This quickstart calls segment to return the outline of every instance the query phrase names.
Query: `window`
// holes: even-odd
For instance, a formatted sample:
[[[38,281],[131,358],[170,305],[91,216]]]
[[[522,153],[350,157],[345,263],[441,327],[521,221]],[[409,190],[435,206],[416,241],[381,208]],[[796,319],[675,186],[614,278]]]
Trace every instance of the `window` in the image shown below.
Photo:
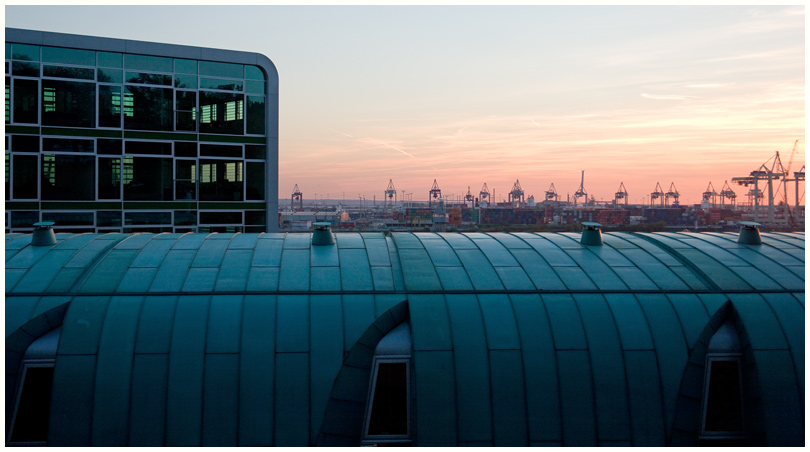
[[[740,340],[738,334],[730,321],[726,321],[717,331],[710,341],[706,361],[701,423],[701,445],[719,444],[730,445],[738,444],[745,436],[743,409],[742,374],[742,358]]]
[[[38,80],[14,79],[14,123],[21,123],[36,124],[38,121]]]
[[[199,195],[201,201],[239,201],[243,200],[243,192],[244,188],[242,171],[243,167],[243,161],[213,160],[200,159],[199,164],[200,168],[199,181]]]
[[[42,109],[42,124],[49,126],[82,127],[95,128],[96,106],[96,101],[95,97],[96,89],[95,83],[49,80],[43,78],[42,83],[43,100]]]
[[[95,200],[95,187],[96,183],[95,162],[95,156],[53,154],[42,154],[41,200]]]
[[[199,91],[200,119],[200,133],[242,134],[244,130],[244,95],[242,94],[219,92]]]
[[[404,322],[395,328],[382,338],[375,349],[368,401],[365,417],[362,443],[369,445],[379,445],[411,443],[410,378],[410,358],[411,340],[409,322]]]
[[[175,128],[173,122],[174,110],[173,88],[165,88],[127,85],[125,90],[124,107],[124,128],[138,130],[171,131]]]
[[[172,158],[161,158],[129,156],[123,156],[123,170],[121,178],[124,185],[124,200],[159,200],[168,201],[173,199]]]
[[[30,344],[24,355],[18,377],[17,389],[15,394],[14,407],[6,444],[13,445],[24,445],[45,446],[47,441],[49,422],[51,392],[52,388],[55,356],[61,327],[44,335]]]

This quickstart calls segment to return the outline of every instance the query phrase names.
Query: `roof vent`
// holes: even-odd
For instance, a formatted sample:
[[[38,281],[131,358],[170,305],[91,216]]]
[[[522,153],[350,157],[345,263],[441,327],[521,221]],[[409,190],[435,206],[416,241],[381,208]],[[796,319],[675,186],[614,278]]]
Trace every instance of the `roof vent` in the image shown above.
[[[32,225],[37,228],[33,232],[31,244],[33,246],[51,246],[56,244],[57,242],[54,231],[50,228],[54,225],[54,222],[39,222]]]
[[[755,222],[745,221],[740,221],[739,223],[741,227],[738,239],[738,244],[755,245],[761,245],[762,243],[761,236],[758,227],[760,224]]]
[[[601,224],[593,222],[583,222],[582,224],[583,228],[581,238],[581,244],[591,246],[601,246],[603,243],[601,228]]]
[[[334,238],[331,232],[329,222],[317,222],[313,224],[314,229],[312,237],[312,245],[319,246],[326,246],[335,244]]]

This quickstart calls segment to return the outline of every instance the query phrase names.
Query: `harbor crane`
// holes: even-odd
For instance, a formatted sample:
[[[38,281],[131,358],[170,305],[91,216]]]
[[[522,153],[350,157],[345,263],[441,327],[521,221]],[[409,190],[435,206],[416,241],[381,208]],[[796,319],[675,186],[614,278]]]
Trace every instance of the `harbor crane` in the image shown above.
[[[512,189],[508,194],[508,200],[511,205],[514,201],[519,204],[524,202],[524,192],[520,185],[519,180],[516,180],[515,184],[513,185]]]
[[[490,193],[486,183],[484,183],[479,194],[479,202],[482,203],[486,202],[489,203],[490,201]]]
[[[437,183],[436,179],[434,179],[434,182],[429,192],[429,206],[432,205],[433,200],[435,200],[439,198],[441,198],[441,191]]]
[[[768,199],[768,217],[767,222],[772,225],[775,223],[774,194],[774,181],[779,181],[781,178],[784,183],[787,174],[782,164],[778,150],[774,155],[747,176],[732,178],[732,182],[745,186],[753,184],[754,188],[748,192],[748,196],[753,199],[753,221],[759,222],[759,209],[760,199],[764,198],[764,193],[759,187],[759,181],[767,181]],[[778,193],[779,187],[776,190]]]
[[[703,201],[708,203],[711,208],[715,207],[716,203],[716,198],[718,194],[715,190],[711,181],[707,187],[707,188],[702,195]]]
[[[575,193],[574,194],[574,203],[576,206],[578,198],[583,197],[585,198],[585,204],[587,204],[588,200],[588,196],[586,191],[584,188],[584,170],[582,170],[581,183],[579,187]]]
[[[659,205],[662,206],[664,205],[664,196],[665,194],[659,183],[657,183],[655,189],[650,195],[651,207],[655,207],[655,200],[660,199]]]
[[[299,209],[303,209],[303,195],[299,188],[297,184],[295,184],[294,189],[292,193],[291,200],[291,210],[294,210],[295,206],[295,201],[298,201]]]
[[[397,191],[394,186],[392,179],[389,179],[389,183],[385,191],[385,204],[393,207],[397,200]]]
[[[732,208],[736,206],[736,195],[734,191],[730,187],[728,184],[728,181],[725,181],[724,185],[721,190],[720,194],[721,204],[721,208],[724,208],[726,198],[730,200],[730,204]]]
[[[464,196],[464,199],[465,203],[474,203],[475,201],[475,197],[472,195],[471,190],[469,185],[468,188],[467,192]]]
[[[624,199],[624,203],[625,207],[628,203],[629,196],[627,191],[622,181],[615,195],[613,203],[615,208],[619,204],[619,200]]]
[[[665,205],[668,206],[669,204],[669,198],[673,198],[674,200],[672,204],[673,207],[677,207],[679,204],[679,193],[673,181],[670,186],[669,191],[665,193]]]
[[[555,188],[553,183],[552,182],[549,188],[545,193],[545,201],[549,201],[553,200],[554,202],[558,202],[558,194]]]

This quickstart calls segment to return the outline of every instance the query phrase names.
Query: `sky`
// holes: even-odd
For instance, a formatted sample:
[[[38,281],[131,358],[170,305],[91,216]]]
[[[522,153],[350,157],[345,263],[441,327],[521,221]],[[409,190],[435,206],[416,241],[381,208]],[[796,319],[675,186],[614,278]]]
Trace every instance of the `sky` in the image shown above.
[[[556,6],[550,5],[506,6],[281,5],[71,6],[5,4],[5,25],[9,27],[255,52],[269,56],[280,73],[279,198],[289,197],[297,183],[306,200],[316,198],[381,200],[391,179],[401,199],[425,200],[435,179],[445,197],[456,198],[470,192],[477,196],[485,182],[497,201],[506,196],[518,180],[526,195],[541,201],[552,183],[563,201],[579,188],[584,170],[584,189],[597,200],[610,201],[623,182],[631,203],[646,203],[658,182],[666,192],[673,183],[683,203],[699,203],[710,182],[718,193],[727,180],[742,203],[749,188],[731,184],[732,177],[746,176],[779,152],[786,168],[797,139],[791,173],[805,163],[805,9],[803,4],[783,6]],[[790,205],[795,192],[791,184],[788,191]]]

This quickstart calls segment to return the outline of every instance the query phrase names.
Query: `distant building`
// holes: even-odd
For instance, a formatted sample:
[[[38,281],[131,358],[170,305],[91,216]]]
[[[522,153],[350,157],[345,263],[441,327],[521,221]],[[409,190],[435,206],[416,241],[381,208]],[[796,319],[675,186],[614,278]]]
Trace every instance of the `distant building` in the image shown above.
[[[278,229],[278,75],[272,62],[263,54],[6,28],[6,93],[5,101],[6,165],[5,232],[30,231],[34,222],[53,221],[57,231],[88,232],[270,232]]]

